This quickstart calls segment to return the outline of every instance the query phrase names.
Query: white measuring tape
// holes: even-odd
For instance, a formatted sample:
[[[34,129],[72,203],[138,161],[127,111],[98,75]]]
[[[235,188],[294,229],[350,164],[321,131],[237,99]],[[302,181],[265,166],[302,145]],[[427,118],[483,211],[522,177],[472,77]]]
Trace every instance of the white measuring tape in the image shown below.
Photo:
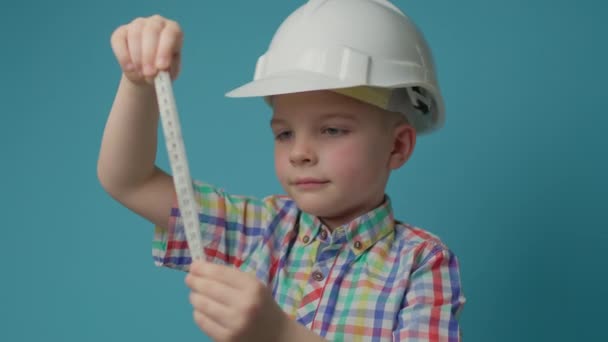
[[[195,199],[192,181],[190,173],[178,115],[176,103],[169,73],[165,71],[161,71],[155,78],[155,86],[165,140],[173,177],[179,207],[184,224],[185,232],[191,256],[193,260],[203,260],[203,251],[202,247],[198,214],[199,210],[198,203]]]

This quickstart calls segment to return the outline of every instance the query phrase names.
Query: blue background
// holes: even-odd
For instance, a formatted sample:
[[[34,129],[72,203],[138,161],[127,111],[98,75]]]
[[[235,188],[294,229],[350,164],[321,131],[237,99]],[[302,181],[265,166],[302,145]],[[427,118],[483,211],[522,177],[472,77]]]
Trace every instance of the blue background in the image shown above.
[[[0,12],[2,134],[0,138],[0,205],[3,221],[0,239],[0,339],[4,341],[134,341],[206,340],[193,323],[183,273],[153,267],[151,255],[152,225],[113,201],[98,184],[96,164],[103,128],[121,75],[108,41],[114,28],[137,17],[158,13],[178,21],[184,30],[183,72],[175,88],[192,174],[234,192],[259,196],[280,191],[274,175],[268,109],[260,99],[228,99],[223,93],[251,79],[256,58],[265,51],[276,26],[303,1],[78,1],[3,1]],[[608,51],[605,1],[513,0],[416,1],[395,1],[423,30],[435,54],[440,80],[447,106],[447,125],[436,134],[420,137],[412,160],[392,177],[389,189],[399,218],[437,233],[460,257],[463,287],[468,300],[461,320],[466,341],[541,341],[608,340],[605,324],[608,306],[607,224],[608,164],[605,133],[608,117],[605,105]],[[159,142],[158,164],[168,169],[162,138]]]

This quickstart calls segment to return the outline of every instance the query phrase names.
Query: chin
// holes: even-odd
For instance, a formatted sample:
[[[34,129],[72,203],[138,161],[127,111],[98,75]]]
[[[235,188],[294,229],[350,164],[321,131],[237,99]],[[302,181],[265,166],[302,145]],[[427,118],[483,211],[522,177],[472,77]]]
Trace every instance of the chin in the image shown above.
[[[312,215],[317,216],[327,216],[329,213],[328,207],[331,207],[327,199],[320,198],[316,196],[302,195],[296,195],[292,197],[300,209]]]
[[[297,196],[293,197],[297,205],[302,211],[320,218],[329,218],[339,216],[344,212],[343,208],[336,207],[336,203],[344,203],[344,201],[340,201],[326,196],[321,197],[317,196],[307,196]]]

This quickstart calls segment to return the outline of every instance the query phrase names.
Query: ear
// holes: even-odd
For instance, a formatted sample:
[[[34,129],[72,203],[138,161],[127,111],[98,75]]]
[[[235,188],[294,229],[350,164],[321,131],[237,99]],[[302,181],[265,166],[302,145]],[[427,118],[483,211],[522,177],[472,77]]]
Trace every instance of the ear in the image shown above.
[[[414,149],[416,141],[416,132],[413,126],[406,123],[401,123],[394,128],[393,147],[389,161],[389,167],[394,170],[400,168],[410,157]]]

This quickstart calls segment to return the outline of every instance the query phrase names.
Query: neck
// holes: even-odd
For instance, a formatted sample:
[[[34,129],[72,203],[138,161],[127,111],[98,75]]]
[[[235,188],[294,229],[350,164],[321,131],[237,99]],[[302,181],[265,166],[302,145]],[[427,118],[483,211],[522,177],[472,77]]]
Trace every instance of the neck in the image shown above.
[[[320,217],[321,222],[331,231],[333,232],[335,228],[342,226],[349,223],[355,219],[368,212],[378,207],[384,203],[385,199],[384,193],[381,198],[374,201],[367,205],[362,205],[361,207],[350,210],[346,213],[340,215],[329,217]]]

